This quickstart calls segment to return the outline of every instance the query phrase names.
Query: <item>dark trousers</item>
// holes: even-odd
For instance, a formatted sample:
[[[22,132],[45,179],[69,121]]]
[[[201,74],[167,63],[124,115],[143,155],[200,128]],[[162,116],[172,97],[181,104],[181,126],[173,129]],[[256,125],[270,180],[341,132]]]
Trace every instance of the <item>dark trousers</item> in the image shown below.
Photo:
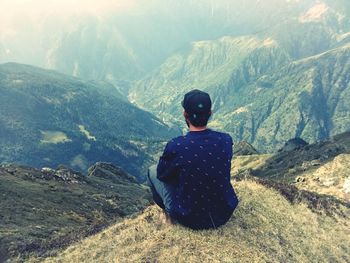
[[[172,209],[173,199],[175,188],[174,186],[161,181],[157,178],[157,167],[158,166],[154,165],[148,169],[147,180],[149,186],[150,186],[153,196],[154,202],[168,213],[170,213],[171,209]]]

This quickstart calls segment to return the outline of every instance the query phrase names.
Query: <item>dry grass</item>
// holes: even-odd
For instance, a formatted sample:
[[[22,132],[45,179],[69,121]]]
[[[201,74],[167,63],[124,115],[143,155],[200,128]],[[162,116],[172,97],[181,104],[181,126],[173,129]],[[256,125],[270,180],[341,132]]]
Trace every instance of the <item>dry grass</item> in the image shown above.
[[[317,169],[310,171],[305,172],[299,177],[303,179],[299,181],[296,185],[298,188],[327,195],[334,196],[338,198],[350,202],[350,185],[347,183],[350,179],[350,154],[340,154],[331,161],[321,166]]]
[[[240,156],[235,156],[232,160],[232,165],[231,173],[233,176],[239,173],[249,169],[256,169],[260,167],[265,164],[268,159],[273,155],[269,154],[256,154],[258,155]]]
[[[223,227],[216,230],[204,231],[193,231],[177,225],[173,226],[162,225],[159,218],[160,210],[154,206],[148,208],[138,216],[124,221],[111,227],[96,235],[85,239],[62,252],[56,257],[46,259],[46,262],[164,262],[350,262],[350,222],[348,218],[313,213],[305,204],[291,204],[276,191],[251,181],[234,182],[240,200],[240,204],[230,221]],[[32,259],[32,263],[41,259]]]
[[[68,142],[71,142],[72,140],[68,138],[66,134],[60,131],[41,131],[43,137],[41,141],[40,142],[44,144],[56,144]]]

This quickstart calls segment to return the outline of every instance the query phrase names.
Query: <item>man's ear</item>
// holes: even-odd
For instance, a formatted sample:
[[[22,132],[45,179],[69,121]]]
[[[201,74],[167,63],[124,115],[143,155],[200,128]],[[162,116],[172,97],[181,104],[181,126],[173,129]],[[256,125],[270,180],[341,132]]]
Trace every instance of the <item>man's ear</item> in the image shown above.
[[[183,116],[187,119],[189,116],[187,112],[185,110],[183,113]]]

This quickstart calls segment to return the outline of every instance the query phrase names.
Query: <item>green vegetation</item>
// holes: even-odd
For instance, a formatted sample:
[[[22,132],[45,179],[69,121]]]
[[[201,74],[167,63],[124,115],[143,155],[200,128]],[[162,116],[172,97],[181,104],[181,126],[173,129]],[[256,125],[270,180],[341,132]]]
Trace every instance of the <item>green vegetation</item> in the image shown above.
[[[15,162],[38,167],[56,167],[61,163],[84,172],[89,166],[98,161],[102,160],[114,163],[122,167],[143,181],[147,166],[153,162],[154,152],[147,151],[129,142],[132,141],[139,141],[147,145],[153,142],[165,141],[176,134],[154,116],[135,107],[122,98],[112,85],[104,84],[100,82],[84,82],[78,79],[51,71],[13,63],[0,65],[0,163],[11,163]]]

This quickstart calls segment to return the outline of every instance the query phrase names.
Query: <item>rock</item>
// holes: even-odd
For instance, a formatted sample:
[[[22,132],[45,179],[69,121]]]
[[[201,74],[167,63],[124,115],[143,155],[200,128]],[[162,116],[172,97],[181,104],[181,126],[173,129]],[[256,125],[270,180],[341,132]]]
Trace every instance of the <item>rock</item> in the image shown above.
[[[300,177],[300,176],[296,178],[296,183],[301,183],[306,181],[307,180],[303,177]]]
[[[304,161],[301,166],[301,168],[304,172],[305,171],[311,166],[310,162],[306,161]]]
[[[60,164],[56,170],[48,167],[45,167],[41,169],[42,175],[43,173],[42,179],[51,180],[61,180],[65,182],[72,183],[78,183],[84,180],[84,175],[70,168],[66,167]]]
[[[56,176],[61,178],[65,180],[77,180],[85,178],[83,174],[72,169],[64,166],[60,164],[55,172],[55,174]]]
[[[46,173],[53,173],[56,171],[54,169],[47,167],[43,167],[41,170],[41,172]]]
[[[322,184],[327,187],[334,186],[335,184],[335,179],[337,178],[326,178],[326,179],[322,181]]]
[[[81,173],[74,170],[70,168],[60,165],[56,170],[49,167],[45,167],[38,169],[22,165],[13,164],[9,164],[1,167],[6,173],[20,177],[25,178],[29,178],[33,180],[38,179],[46,180],[51,181],[49,180],[63,181],[69,183],[75,183],[84,182],[85,176]]]
[[[347,194],[350,194],[350,177],[348,177],[345,181],[343,185],[343,192]]]
[[[277,152],[285,152],[294,151],[299,149],[305,146],[309,145],[307,142],[300,138],[295,138],[286,142],[285,145]]]
[[[88,170],[88,176],[93,176],[100,177],[108,179],[111,179],[115,181],[126,181],[130,182],[137,183],[136,179],[132,176],[127,173],[121,168],[110,163],[101,162],[97,162],[95,165],[91,166]]]
[[[319,166],[323,163],[319,160],[313,160],[310,162],[311,166]]]

